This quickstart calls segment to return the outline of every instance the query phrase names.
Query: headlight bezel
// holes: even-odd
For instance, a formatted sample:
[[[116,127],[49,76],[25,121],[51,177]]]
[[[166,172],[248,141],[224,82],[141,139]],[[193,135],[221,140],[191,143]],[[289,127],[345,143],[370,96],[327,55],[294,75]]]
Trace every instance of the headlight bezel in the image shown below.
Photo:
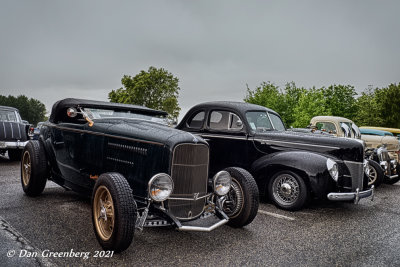
[[[153,201],[158,202],[162,202],[168,199],[172,193],[174,189],[174,183],[170,175],[169,175],[165,173],[159,173],[151,177],[148,183],[148,195]],[[156,189],[161,190],[166,190],[165,188],[159,188],[163,186],[159,184],[156,183],[159,183],[161,179],[167,179],[162,182],[167,182],[167,188],[167,193],[163,195],[162,196],[153,194],[153,191],[154,187],[159,187]]]
[[[224,171],[219,171],[218,173],[214,175],[213,180],[213,187],[214,193],[221,197],[221,196],[225,196],[229,191],[231,187],[232,182],[232,178],[229,172],[222,170]],[[225,181],[221,181],[221,179],[225,179]],[[230,181],[226,181],[227,178]],[[220,190],[221,188],[222,190],[222,191]],[[221,187],[222,185],[222,189]]]
[[[326,166],[329,173],[332,179],[336,182],[338,181],[339,175],[339,167],[337,163],[333,160],[329,158],[328,158],[326,162]]]

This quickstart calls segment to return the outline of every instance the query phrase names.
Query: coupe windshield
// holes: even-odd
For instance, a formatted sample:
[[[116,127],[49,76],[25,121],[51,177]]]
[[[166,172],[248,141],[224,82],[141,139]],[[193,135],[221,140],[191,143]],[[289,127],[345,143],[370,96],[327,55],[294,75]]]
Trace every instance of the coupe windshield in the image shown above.
[[[19,122],[19,117],[17,116],[15,111],[5,110],[0,110],[0,121],[18,122]]]
[[[251,111],[246,113],[246,118],[252,130],[257,131],[264,131],[277,130],[284,131],[285,127],[280,117],[272,113],[261,111]]]
[[[150,121],[166,125],[169,123],[166,117],[158,115],[152,115],[135,113],[130,111],[117,111],[109,109],[103,109],[83,108],[84,112],[93,120],[98,119],[107,119],[111,118],[128,119],[136,119]]]

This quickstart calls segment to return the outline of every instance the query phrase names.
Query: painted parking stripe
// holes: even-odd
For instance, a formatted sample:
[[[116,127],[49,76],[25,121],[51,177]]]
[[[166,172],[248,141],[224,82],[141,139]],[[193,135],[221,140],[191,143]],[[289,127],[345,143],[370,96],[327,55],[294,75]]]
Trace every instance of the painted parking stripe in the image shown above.
[[[279,214],[265,211],[263,210],[258,210],[258,214],[259,213],[271,216],[282,219],[291,220],[289,221],[294,221],[295,219],[295,218]]]

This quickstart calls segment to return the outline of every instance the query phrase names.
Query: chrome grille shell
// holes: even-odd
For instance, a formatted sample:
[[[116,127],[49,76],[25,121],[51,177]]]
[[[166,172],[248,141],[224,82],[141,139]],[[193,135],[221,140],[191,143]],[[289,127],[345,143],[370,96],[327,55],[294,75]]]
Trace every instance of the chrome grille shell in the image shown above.
[[[364,169],[363,163],[361,162],[344,161],[344,162],[348,169],[349,170],[352,181],[352,191],[354,191],[358,188],[359,190],[363,190]]]
[[[208,179],[209,149],[207,145],[203,144],[195,144],[185,143],[175,146],[173,152],[171,170],[171,174],[174,184],[174,190],[168,201],[168,207],[170,212],[177,218],[181,220],[189,220],[197,217],[201,215],[205,206],[207,193]]]

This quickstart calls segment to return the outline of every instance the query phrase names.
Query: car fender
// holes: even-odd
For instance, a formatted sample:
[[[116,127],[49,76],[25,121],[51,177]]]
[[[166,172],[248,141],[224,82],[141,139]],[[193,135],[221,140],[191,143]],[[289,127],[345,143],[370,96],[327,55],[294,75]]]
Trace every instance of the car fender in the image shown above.
[[[305,181],[312,193],[317,196],[320,197],[326,196],[328,189],[335,185],[335,181],[331,177],[327,169],[327,165],[326,164],[328,157],[321,154],[304,151],[285,151],[281,152],[278,152],[263,156],[257,160],[252,164],[252,172],[260,188],[261,192],[263,187],[265,190],[269,180],[276,172],[284,170],[290,170],[295,172],[301,176]]]

